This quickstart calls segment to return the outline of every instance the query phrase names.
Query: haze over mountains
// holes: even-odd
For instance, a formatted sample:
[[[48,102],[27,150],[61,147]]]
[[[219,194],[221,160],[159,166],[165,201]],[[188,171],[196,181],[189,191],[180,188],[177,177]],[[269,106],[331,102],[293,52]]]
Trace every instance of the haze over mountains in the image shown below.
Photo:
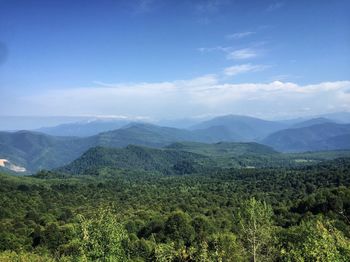
[[[266,145],[280,152],[297,152],[331,150],[341,150],[350,149],[350,124],[339,123],[339,119],[317,118],[309,119],[292,124],[281,121],[269,121],[246,116],[229,115],[214,118],[194,125],[187,129],[160,126],[142,122],[129,122],[125,120],[96,120],[88,122],[78,122],[56,126],[51,128],[40,128],[42,132],[32,131],[0,132],[0,159],[6,159],[14,165],[25,168],[31,172],[43,169],[57,168],[67,164],[79,157],[90,148],[99,146],[113,148],[123,148],[130,145],[134,145],[158,148],[166,147],[176,142],[216,143],[221,142],[255,142]],[[190,150],[180,150],[195,153],[196,144],[191,144]],[[240,147],[236,144],[230,144],[230,151]],[[200,152],[203,156],[206,152]],[[254,153],[259,154],[259,150]],[[265,147],[264,152],[268,151]]]
[[[50,127],[43,127],[36,129],[36,131],[55,136],[73,136],[82,137],[91,136],[103,132],[111,130],[117,129],[129,123],[129,121],[124,119],[93,119],[91,120],[85,120],[77,122],[61,124],[56,126]]]

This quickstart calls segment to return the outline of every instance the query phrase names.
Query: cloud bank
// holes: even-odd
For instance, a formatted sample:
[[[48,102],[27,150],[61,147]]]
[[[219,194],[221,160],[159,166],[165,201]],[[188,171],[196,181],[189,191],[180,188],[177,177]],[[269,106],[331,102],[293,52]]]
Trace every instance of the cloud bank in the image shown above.
[[[287,117],[316,114],[334,111],[350,111],[350,81],[325,82],[308,85],[300,85],[290,82],[275,81],[268,83],[245,83],[235,84],[221,81],[217,75],[206,75],[193,79],[154,83],[108,84],[108,86],[99,86],[48,91],[43,93],[20,97],[18,102],[24,105],[17,110],[26,108],[26,112],[18,111],[17,114],[33,114],[44,113],[54,115],[114,115],[143,116],[155,118],[179,118],[209,114],[214,115],[233,113],[234,114],[244,114],[268,118]],[[235,68],[227,69],[227,74],[235,75]]]

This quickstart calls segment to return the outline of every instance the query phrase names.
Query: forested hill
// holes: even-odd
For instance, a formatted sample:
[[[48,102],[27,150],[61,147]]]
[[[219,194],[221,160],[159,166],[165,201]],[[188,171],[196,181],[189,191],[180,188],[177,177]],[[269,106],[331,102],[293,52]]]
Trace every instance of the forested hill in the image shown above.
[[[237,142],[221,142],[209,144],[204,143],[192,142],[175,142],[165,147],[167,148],[193,152],[209,156],[218,155],[228,154],[238,156],[246,155],[251,154],[280,154],[276,151],[268,146],[252,142],[239,143]]]
[[[73,174],[85,175],[97,173],[101,169],[106,168],[110,168],[132,170],[139,170],[159,172],[163,174],[188,174],[197,173],[201,168],[201,163],[206,163],[206,165],[215,164],[208,157],[193,153],[182,151],[167,149],[157,149],[130,145],[124,148],[112,148],[96,147],[90,149],[79,158],[66,166],[58,169],[58,171]]]
[[[234,168],[269,168],[292,167],[310,165],[314,165],[324,160],[329,160],[341,157],[350,157],[350,151],[339,151],[313,152],[298,154],[283,154],[275,151],[269,147],[255,143],[221,143],[210,144],[191,142],[176,142],[164,148],[152,148],[132,145],[122,148],[93,147],[71,163],[63,167],[56,169],[56,171],[76,175],[97,175],[102,174],[104,169],[143,170],[141,171],[156,172],[165,175],[175,175],[190,174],[207,173],[215,169],[216,170]]]
[[[177,142],[160,149],[131,145],[121,148],[113,148],[99,147],[91,148],[80,157],[64,167],[57,169],[58,171],[76,174],[92,174],[103,168],[113,168],[134,170],[157,171],[163,174],[192,174],[213,167],[227,167],[266,166],[269,159],[272,165],[277,165],[288,158],[283,156],[269,147],[255,143],[226,143],[222,142],[213,144],[209,144],[194,142]]]

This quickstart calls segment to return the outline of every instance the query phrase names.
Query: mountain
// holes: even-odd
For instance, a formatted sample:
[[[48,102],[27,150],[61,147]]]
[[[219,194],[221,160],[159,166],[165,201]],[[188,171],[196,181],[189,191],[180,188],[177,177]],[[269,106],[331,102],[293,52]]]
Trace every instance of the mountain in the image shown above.
[[[92,120],[87,120],[78,122],[63,124],[52,127],[43,127],[36,130],[36,131],[55,136],[67,136],[86,137],[95,135],[99,133],[114,130],[126,125],[131,121],[124,119],[94,119]]]
[[[225,128],[211,127],[206,129],[190,130],[159,126],[145,123],[131,123],[117,130],[115,130],[98,134],[97,136],[91,137],[96,145],[111,147],[123,147],[130,144],[147,146],[152,147],[162,147],[174,142],[189,141],[208,143],[213,143],[225,140],[227,140],[231,133],[228,131],[224,132]]]
[[[307,116],[289,119],[283,120],[279,120],[278,122],[285,124],[291,127],[300,123],[315,119],[319,119],[321,120],[318,124],[322,123],[322,119],[326,119],[330,120],[324,122],[333,122],[337,123],[342,124],[350,123],[350,112],[337,112],[333,113],[330,113],[317,115]],[[315,123],[313,124],[317,124],[318,123]]]
[[[203,121],[208,119],[208,117],[187,117],[189,118],[175,119],[162,119],[155,122],[155,124],[162,126],[172,127],[174,128],[187,129],[194,125],[199,123]]]
[[[112,131],[101,133],[97,135],[90,138],[94,141],[94,144],[103,146],[112,147],[124,147],[130,144],[147,146],[154,147],[161,147],[176,141],[186,141],[197,140],[196,135],[190,131],[181,129],[166,127],[162,127],[150,124],[142,123],[130,123],[130,124],[119,129]]]
[[[36,132],[26,131],[19,131],[17,132],[0,132],[0,158],[8,160],[14,165],[23,167],[31,171],[47,168],[57,167],[78,157],[91,146],[88,142],[77,138],[65,137],[55,137]]]
[[[96,147],[90,149],[80,157],[64,167],[57,169],[58,171],[71,174],[96,174],[105,168],[109,168],[133,170],[156,171],[165,174],[186,174],[195,173],[206,168],[221,167],[225,168],[232,167],[254,167],[252,165],[265,166],[268,159],[274,159],[279,160],[281,154],[267,146],[254,143],[234,143],[222,142],[213,144],[209,144],[194,142],[175,142],[163,148],[152,148],[141,146],[129,145],[123,148],[118,148]]]
[[[323,150],[350,149],[350,140],[348,139],[350,134],[350,124],[323,123],[325,124],[320,124],[306,127],[286,129],[271,134],[261,141],[264,144],[272,147],[279,151],[292,152],[314,151]]]
[[[246,117],[236,116],[225,116],[201,123],[191,130],[164,127],[143,123],[131,123],[115,130],[100,133],[96,135],[85,137],[69,137],[53,136],[37,132],[26,131],[10,132],[0,132],[0,159],[4,159],[16,166],[25,168],[29,172],[34,172],[41,169],[51,169],[65,165],[77,158],[91,147],[99,146],[117,148],[122,148],[132,144],[156,148],[160,148],[176,142],[189,142],[216,143],[222,141],[247,141],[256,139],[262,135],[273,130],[285,127],[279,123]],[[267,137],[261,142],[278,150],[294,152],[312,150],[332,150],[349,148],[348,143],[349,125],[329,123],[307,127],[281,130]],[[230,155],[240,144],[230,145],[231,149],[225,149],[226,144],[218,144],[215,149],[207,148],[201,152],[193,150],[187,152],[205,154],[205,150],[223,152],[227,151],[231,153],[225,155],[223,162],[228,163],[228,158],[232,157],[232,166],[240,166],[237,154]],[[265,156],[268,149],[256,144],[248,144],[253,148],[252,152],[259,152]],[[253,156],[248,154],[247,159],[259,159],[259,153]],[[260,164],[268,158],[260,158]],[[241,148],[241,153],[246,149]]]
[[[203,133],[209,133],[213,136],[219,137],[225,141],[254,141],[258,139],[266,136],[269,134],[288,127],[284,123],[269,121],[251,117],[246,116],[232,115],[228,115],[226,116],[216,117],[216,118],[203,122],[193,126],[192,129],[198,132],[198,130],[202,130]]]
[[[335,123],[336,122],[332,120],[327,118],[321,117],[317,117],[319,118],[314,118],[306,120],[305,121],[299,122],[291,126],[290,128],[299,128],[311,126],[319,124],[331,123]]]
[[[101,146],[121,148],[131,144],[153,147],[161,147],[177,141],[199,141],[206,138],[200,138],[194,133],[190,131],[173,128],[155,126],[155,125],[139,123],[133,123],[116,130],[101,133],[97,135],[82,138],[74,137],[64,137],[52,136],[36,132],[29,131],[7,132],[0,132],[0,158],[9,160],[16,165],[24,167],[30,171],[36,171],[40,169],[49,169],[58,167],[67,164],[78,157],[87,150],[92,147]]]
[[[350,133],[346,133],[348,134],[339,135],[330,137],[323,141],[320,141],[318,145],[318,150],[322,150],[325,148],[328,150],[343,150],[350,149]]]
[[[195,173],[200,166],[199,162],[207,161],[206,157],[193,153],[168,149],[159,149],[149,148],[138,146],[130,145],[124,148],[115,148],[95,147],[90,149],[79,158],[75,160],[67,166],[58,169],[58,171],[81,175],[86,174],[95,174],[98,170],[106,168],[111,168],[132,170],[155,171],[165,174],[184,174]]]
[[[336,113],[331,113],[320,115],[320,117],[322,117],[330,119],[338,123],[350,123],[350,112],[334,112]]]

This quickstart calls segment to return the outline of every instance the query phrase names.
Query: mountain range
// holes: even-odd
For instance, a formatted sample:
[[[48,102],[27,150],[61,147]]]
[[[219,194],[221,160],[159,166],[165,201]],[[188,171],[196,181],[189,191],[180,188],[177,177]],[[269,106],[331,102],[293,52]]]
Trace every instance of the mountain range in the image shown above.
[[[226,134],[226,137],[223,137],[223,140],[230,141],[256,141],[265,136],[274,132],[287,128],[288,126],[284,124],[279,122],[269,121],[251,117],[246,116],[232,115],[228,115],[226,116],[216,117],[216,118],[200,123],[192,127],[193,130],[200,130],[205,131],[210,130],[212,134],[216,136],[220,136],[220,134]]]
[[[338,124],[329,122],[327,123],[319,124],[297,128],[292,128],[279,131],[272,134],[265,138],[261,142],[274,148],[279,151],[288,152],[318,151],[323,150],[350,149],[350,124]]]
[[[330,121],[341,124],[350,123],[350,112],[339,112],[320,115],[284,120],[279,120],[269,121],[247,116],[233,115],[218,117],[211,119],[207,116],[197,117],[191,117],[180,119],[171,119],[153,120],[145,118],[111,117],[106,116],[102,117],[95,116],[91,117],[86,116],[84,117],[38,117],[12,116],[0,116],[0,131],[9,131],[30,130],[56,136],[74,136],[83,137],[95,135],[102,132],[111,131],[121,127],[131,122],[143,122],[152,123],[156,125],[176,128],[181,129],[192,129],[199,125],[199,127],[204,123],[213,120],[217,122],[216,125],[221,125],[222,121],[230,117],[233,122],[236,118],[235,124],[244,123],[249,125],[253,124],[255,129],[257,122],[274,122],[277,126],[282,124],[283,128],[290,127],[296,124],[307,121],[319,121],[318,123],[325,121]],[[264,136],[267,132],[262,131]]]
[[[289,124],[243,116],[229,115],[227,116],[219,117],[194,125],[187,129],[157,126],[152,124],[135,122],[129,123],[119,122],[114,124],[119,127],[114,130],[99,133],[95,135],[79,137],[75,136],[55,136],[33,131],[0,132],[0,158],[8,161],[17,166],[25,168],[31,173],[41,169],[59,168],[78,158],[85,152],[93,147],[124,148],[130,145],[136,145],[157,148],[176,146],[175,142],[181,142],[184,151],[206,155],[205,151],[209,151],[212,156],[219,152],[240,152],[242,157],[246,153],[244,147],[240,148],[237,143],[233,150],[231,145],[224,144],[204,147],[203,143],[209,144],[221,142],[255,142],[254,152],[256,157],[265,154],[272,149],[283,152],[297,152],[346,149],[350,149],[350,124],[340,124],[331,119],[325,118],[319,118],[303,120],[298,123]],[[84,126],[96,126],[95,132],[99,122],[91,124],[85,122]],[[257,143],[269,146],[268,151],[265,146],[261,149]],[[235,154],[232,164],[238,161]],[[80,129],[74,129],[71,134]]]
[[[36,131],[55,136],[70,136],[83,137],[92,136],[97,134],[103,132],[114,130],[122,127],[129,123],[129,121],[125,119],[94,119],[90,120],[86,120],[77,122],[61,124],[56,126],[50,127],[43,127],[35,130]]]

